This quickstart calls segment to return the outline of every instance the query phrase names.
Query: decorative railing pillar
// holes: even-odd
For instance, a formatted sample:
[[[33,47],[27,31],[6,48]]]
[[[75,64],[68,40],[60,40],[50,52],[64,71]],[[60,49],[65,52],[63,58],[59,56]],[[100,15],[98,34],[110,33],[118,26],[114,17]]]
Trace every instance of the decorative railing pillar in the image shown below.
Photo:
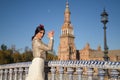
[[[21,66],[19,69],[19,76],[20,76],[19,80],[23,80],[23,68]]]
[[[0,70],[0,76],[1,74],[0,79],[1,80],[3,79],[3,69]]]
[[[67,72],[69,76],[69,80],[73,80],[73,72],[74,72],[73,68],[69,67],[67,68]]]
[[[51,67],[51,71],[52,79],[50,80],[55,80],[55,73],[56,71],[55,67]]]
[[[13,77],[12,73],[13,75],[13,69],[9,69],[9,80],[13,80],[12,75]]]
[[[88,78],[88,80],[93,80],[93,71],[94,73],[93,68],[88,68],[87,72]]]
[[[110,73],[112,80],[118,80],[118,78],[119,72],[116,70],[115,69],[111,70],[111,73]]]
[[[8,69],[5,69],[4,74],[5,74],[4,79],[4,80],[8,80]]]
[[[48,61],[44,61],[46,62],[43,64],[45,64],[44,68],[45,76],[45,80],[48,80],[48,72],[50,71],[48,65]]]
[[[59,76],[60,80],[64,80],[63,74],[64,72],[63,66],[62,68],[60,65],[59,70],[60,78]]]
[[[14,68],[14,80],[17,80],[17,75],[18,69],[16,68]]]
[[[98,75],[100,80],[104,80],[105,75],[105,71],[103,69],[99,69],[98,71]]]
[[[28,73],[28,67],[25,67],[25,71],[24,69],[25,73],[25,79],[27,77]]]
[[[78,80],[82,80],[82,78],[83,68],[77,68],[76,73],[77,71],[78,76]]]

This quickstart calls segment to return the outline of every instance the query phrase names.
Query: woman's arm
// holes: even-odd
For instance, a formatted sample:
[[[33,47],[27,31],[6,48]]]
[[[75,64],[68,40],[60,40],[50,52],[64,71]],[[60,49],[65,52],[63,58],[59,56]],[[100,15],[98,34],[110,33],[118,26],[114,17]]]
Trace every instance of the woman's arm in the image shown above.
[[[52,39],[50,39],[48,44],[45,44],[41,41],[40,45],[38,47],[41,49],[46,51],[51,50],[52,52],[53,48],[54,40]]]

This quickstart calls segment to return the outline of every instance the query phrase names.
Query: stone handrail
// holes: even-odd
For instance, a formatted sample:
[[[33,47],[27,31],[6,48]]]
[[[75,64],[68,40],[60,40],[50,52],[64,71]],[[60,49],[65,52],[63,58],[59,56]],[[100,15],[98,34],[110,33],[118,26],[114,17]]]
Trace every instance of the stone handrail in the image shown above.
[[[0,69],[8,69],[13,68],[26,67],[30,67],[28,66],[32,63],[30,62],[20,62],[22,63],[18,63],[6,64],[0,65]]]
[[[49,61],[48,66],[52,67],[50,66],[55,67],[55,66],[68,67],[83,67],[96,68],[94,67],[98,68],[109,69],[120,69],[120,62],[104,61],[91,60],[87,61],[89,60],[75,60],[77,61],[70,60],[66,61],[68,60],[64,61]]]

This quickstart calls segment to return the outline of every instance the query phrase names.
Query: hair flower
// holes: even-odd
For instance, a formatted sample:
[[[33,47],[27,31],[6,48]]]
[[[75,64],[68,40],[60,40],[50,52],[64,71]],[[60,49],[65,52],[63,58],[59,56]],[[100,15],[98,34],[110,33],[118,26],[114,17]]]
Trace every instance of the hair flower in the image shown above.
[[[44,27],[44,25],[40,24],[39,26],[42,30]]]

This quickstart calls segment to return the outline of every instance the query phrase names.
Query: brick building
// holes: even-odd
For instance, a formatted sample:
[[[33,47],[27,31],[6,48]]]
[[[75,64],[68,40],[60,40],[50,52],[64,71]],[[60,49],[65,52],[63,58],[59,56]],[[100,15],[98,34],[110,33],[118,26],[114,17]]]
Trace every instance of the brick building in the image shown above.
[[[98,48],[95,50],[90,48],[90,47],[89,43],[86,44],[84,48],[80,50],[76,50],[75,44],[74,41],[75,37],[74,35],[74,31],[73,27],[71,23],[70,17],[71,11],[70,13],[69,7],[68,0],[66,3],[66,6],[64,14],[64,22],[61,28],[60,43],[59,42],[58,53],[58,60],[103,60],[104,53],[103,52],[101,49],[101,48],[99,45]],[[108,52],[108,56],[109,56],[111,61],[120,61],[120,50],[109,50]]]

